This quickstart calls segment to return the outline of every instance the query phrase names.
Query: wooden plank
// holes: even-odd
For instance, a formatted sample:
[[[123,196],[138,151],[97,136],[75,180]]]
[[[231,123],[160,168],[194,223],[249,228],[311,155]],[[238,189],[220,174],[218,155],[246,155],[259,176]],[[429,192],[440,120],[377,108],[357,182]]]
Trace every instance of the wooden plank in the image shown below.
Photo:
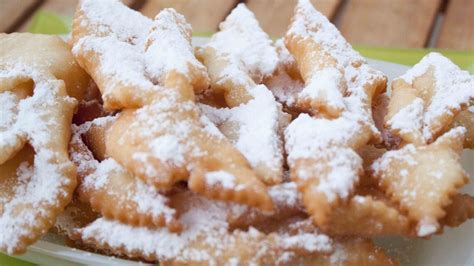
[[[19,1],[5,0],[0,0],[0,32],[5,32],[9,30],[17,23],[19,19],[27,13],[31,11],[30,9],[32,8],[40,2],[39,0],[23,0]]]
[[[47,0],[38,8],[45,11],[53,12],[59,15],[73,17],[76,9],[77,4],[80,0]],[[24,22],[18,31],[22,32],[27,31],[32,21],[32,17]],[[124,4],[131,6],[134,2],[134,0],[124,0]]]
[[[352,43],[393,47],[424,47],[429,37],[431,29],[442,0],[419,0],[415,1],[411,0],[348,0],[347,6],[342,16],[339,27],[343,35]]]
[[[237,0],[218,0],[220,1],[212,0],[148,0],[140,11],[147,16],[152,18],[156,16],[162,8],[170,7],[174,8],[178,12],[184,15],[189,23],[191,24],[195,32],[212,32],[217,29],[219,24],[236,4]]]
[[[437,47],[444,48],[466,50],[474,50],[474,0],[451,0],[449,3],[437,45]]]
[[[298,0],[247,0],[246,3],[250,10],[252,10],[255,14],[260,23],[261,27],[270,35],[274,37],[280,37],[284,35],[287,29],[294,12],[294,8]],[[331,19],[334,15],[339,4],[340,4],[340,0],[311,0],[311,1],[319,11]]]

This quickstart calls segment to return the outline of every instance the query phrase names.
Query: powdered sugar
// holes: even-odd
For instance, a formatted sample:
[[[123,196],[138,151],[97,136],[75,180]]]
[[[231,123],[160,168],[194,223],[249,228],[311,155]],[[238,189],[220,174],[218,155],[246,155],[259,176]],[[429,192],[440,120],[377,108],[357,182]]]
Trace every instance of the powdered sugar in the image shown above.
[[[350,145],[353,138],[362,131],[361,124],[356,121],[344,116],[334,120],[324,119],[325,118],[317,119],[313,118],[306,114],[301,114],[285,129],[285,147],[288,154],[288,160],[290,163],[299,158],[310,158],[327,148],[332,147],[341,147]]]
[[[412,144],[409,144],[398,150],[393,150],[389,152],[384,153],[383,156],[378,159],[373,163],[371,167],[375,175],[379,175],[384,172],[388,170],[392,161],[396,160],[405,162],[409,165],[416,165],[415,159],[413,156],[416,151],[416,147]],[[404,171],[403,167],[400,171]]]
[[[147,255],[155,255],[162,259],[183,258],[190,257],[194,259],[213,259],[210,255],[188,248],[191,242],[198,239],[198,237],[204,237],[202,241],[210,245],[215,246],[218,241],[215,234],[223,234],[227,229],[227,224],[225,221],[226,214],[219,207],[214,205],[211,201],[195,195],[194,197],[189,199],[191,206],[201,206],[201,208],[189,208],[189,210],[181,215],[180,222],[185,226],[186,230],[179,234],[169,232],[167,229],[149,229],[142,227],[134,227],[101,218],[84,228],[80,230],[83,239],[96,239],[102,245],[107,245],[113,248],[121,248],[130,253],[136,251]]]
[[[329,202],[336,200],[336,198],[347,198],[359,179],[359,175],[362,170],[362,159],[351,149],[339,149],[341,148],[333,150],[332,152],[326,152],[330,156],[324,158],[327,164],[324,167],[327,172],[323,175],[320,176],[319,184],[313,188],[314,190],[325,194]],[[300,177],[304,177],[302,174]]]
[[[278,206],[296,206],[300,205],[301,201],[299,192],[298,192],[296,183],[292,182],[286,182],[273,186],[268,189],[268,193],[270,196],[274,204],[278,209]]]
[[[180,235],[172,233],[165,229],[149,229],[142,227],[133,227],[101,218],[97,220],[83,229],[78,230],[83,240],[95,242],[101,246],[106,246],[122,250],[128,253],[139,252],[146,256],[158,257],[160,259],[172,259],[176,261],[200,261],[213,264],[223,252],[233,252],[225,249],[231,247],[239,241],[250,244],[258,242],[258,250],[254,250],[255,256],[247,259],[256,262],[276,245],[283,249],[302,249],[308,252],[327,252],[332,250],[332,242],[330,238],[320,233],[297,230],[293,234],[283,233],[273,234],[271,238],[267,238],[259,231],[252,227],[246,232],[236,231],[228,233],[228,225],[226,221],[227,210],[218,202],[212,201],[195,195],[188,199],[189,208],[180,216],[180,221],[186,228]],[[298,221],[294,226],[298,229]],[[294,255],[292,251],[285,251]]]
[[[25,239],[35,240],[51,226],[50,221],[54,221],[57,214],[66,204],[65,200],[71,196],[75,186],[74,165],[68,160],[67,151],[67,146],[61,145],[67,142],[68,123],[67,118],[71,115],[77,100],[67,96],[64,81],[54,80],[50,73],[46,73],[42,70],[35,69],[35,65],[16,64],[12,65],[2,62],[0,77],[8,84],[14,84],[19,81],[34,81],[33,96],[22,99],[17,98],[8,92],[2,92],[0,98],[4,101],[9,101],[2,108],[2,124],[0,134],[0,145],[2,149],[2,159],[6,160],[16,156],[19,162],[15,176],[11,176],[12,183],[6,185],[5,189],[11,189],[12,194],[0,195],[0,227],[3,231],[0,235],[0,249],[5,250],[9,253],[22,251],[25,247]],[[24,147],[27,141],[34,148]],[[29,159],[33,157],[34,153],[33,166]],[[14,160],[9,163],[14,164]]]
[[[99,1],[91,0],[83,0],[80,4],[80,10],[87,19],[82,21],[82,27],[87,27],[88,33],[97,36],[103,36],[111,33],[119,40],[125,42],[130,42],[133,44],[144,44],[145,39],[144,38],[149,30],[152,21],[138,12],[131,9],[124,5],[118,0],[103,0]],[[133,24],[129,22],[133,20]]]
[[[264,85],[258,85],[250,91],[253,99],[246,103],[233,108],[222,108],[220,109],[205,105],[201,105],[201,110],[218,126],[223,128],[223,124],[229,125],[225,128],[234,127],[235,131],[224,131],[223,133],[228,136],[238,150],[244,154],[254,168],[263,167],[274,170],[279,171],[283,165],[282,145],[279,134],[280,118],[282,116],[281,105],[276,102],[273,96]]]
[[[370,68],[365,60],[353,49],[336,28],[320,13],[314,9],[309,0],[300,0],[297,5],[294,17],[285,38],[286,43],[289,49],[294,49],[293,53],[305,51],[299,63],[300,70],[306,85],[296,98],[297,104],[302,100],[301,105],[306,106],[309,100],[311,112],[317,113],[319,105],[327,105],[333,109],[339,110],[335,119],[313,118],[306,114],[301,114],[285,129],[285,147],[288,154],[288,163],[295,179],[302,184],[308,184],[307,179],[317,179],[316,185],[310,189],[308,193],[324,193],[328,201],[332,202],[337,198],[347,198],[357,182],[362,168],[362,160],[354,150],[367,142],[371,137],[367,130],[371,129],[373,137],[379,134],[373,122],[370,103],[373,96],[368,87],[375,91],[375,86],[385,81],[385,77],[379,72]],[[326,57],[333,59],[328,62],[320,60]],[[369,134],[365,139],[360,135]]]
[[[74,132],[72,143],[76,148],[71,152],[71,156],[78,168],[78,172],[82,179],[81,185],[79,189],[83,191],[105,191],[97,193],[106,193],[110,196],[118,198],[117,203],[122,204],[128,203],[134,205],[142,213],[146,213],[154,217],[163,216],[166,222],[171,222],[174,218],[175,210],[167,207],[168,199],[153,187],[146,184],[138,178],[134,178],[119,164],[114,159],[108,158],[101,162],[96,161],[88,148],[83,143],[81,139],[81,135],[89,130],[92,124],[102,124],[105,119],[109,120],[114,118],[100,118],[84,124],[79,127],[73,126]],[[109,189],[112,187],[117,186],[117,182],[121,186],[120,189]]]
[[[239,4],[224,21],[220,25],[220,31],[212,36],[210,42],[204,47],[212,47],[219,56],[228,60],[228,66],[239,69],[246,74],[251,76],[255,79],[260,79],[271,75],[277,66],[278,60],[276,49],[272,46],[272,42],[266,33],[260,27],[253,13],[243,4]],[[228,69],[223,71],[230,74],[230,77],[239,78],[233,74],[239,71]]]
[[[294,106],[296,102],[298,93],[300,93],[304,87],[304,84],[298,80],[293,80],[285,71],[281,71],[266,81],[265,84],[279,102],[289,107]]]
[[[296,62],[294,58],[291,54],[286,47],[284,43],[284,38],[279,38],[281,39],[276,40],[274,44],[275,47],[277,51],[278,57],[279,63],[278,61],[279,66],[277,67],[281,68],[284,68],[293,66],[297,63]]]
[[[344,74],[344,81],[347,86],[347,91],[351,97],[357,98],[363,103],[367,103],[369,99],[364,89],[368,84],[373,84],[376,79],[385,79],[382,73],[369,67],[366,61],[360,54],[353,50],[351,46],[343,37],[334,25],[329,22],[326,17],[313,8],[309,0],[299,0],[296,8],[296,12],[286,37],[297,37],[303,40],[310,39],[316,43],[324,52],[331,56],[336,61],[336,65],[333,71],[337,71]],[[335,84],[331,84],[336,80],[328,78],[330,82],[324,82],[321,88],[325,90],[327,94],[331,93],[334,97],[327,98],[331,101],[340,105],[340,98],[337,93],[341,88],[333,92]],[[354,109],[350,111],[363,112],[363,109]],[[316,75],[318,73],[312,73],[310,76]]]
[[[345,70],[345,78],[349,85],[361,85],[383,74],[368,67],[366,60],[357,52],[352,47],[344,38],[334,25],[323,15],[313,7],[309,0],[299,0],[296,9],[296,14],[287,34],[299,36],[305,38],[310,38],[320,45],[322,49],[333,57],[337,62],[338,68]]]
[[[147,38],[147,45],[144,59],[146,67],[146,71],[153,80],[162,80],[165,78],[161,76],[165,73],[170,73],[176,71],[184,75],[189,75],[189,68],[192,67],[200,69],[204,71],[204,67],[194,56],[194,52],[190,42],[192,29],[190,24],[186,23],[185,17],[177,13],[174,9],[166,8],[158,14],[153,22],[151,31]]]
[[[2,114],[0,117],[0,131],[5,131],[11,127],[15,122],[17,117],[17,107],[19,100],[16,95],[11,92],[8,91],[0,93],[0,111]]]
[[[174,134],[165,134],[153,139],[149,144],[149,145],[154,156],[165,162],[169,162],[178,165],[185,165],[185,157],[186,149],[184,144],[180,142],[183,140],[179,138]],[[138,158],[140,156],[140,152],[133,155],[133,156]]]
[[[112,93],[116,86],[126,85],[139,87],[141,90],[148,91],[154,89],[152,83],[145,74],[146,65],[142,54],[139,47],[130,43],[120,41],[111,36],[99,37],[91,36],[87,36],[78,40],[74,45],[72,50],[73,54],[77,57],[83,54],[87,57],[87,53],[92,52],[98,54],[100,58],[100,72],[104,75],[108,76],[110,84],[105,87],[99,87],[104,95],[104,99],[107,95]]]
[[[425,237],[430,235],[434,233],[438,230],[438,224],[439,223],[430,221],[432,222],[425,220],[423,220],[419,222],[417,232],[417,236],[421,237]]]
[[[301,248],[304,250],[311,252],[327,252],[331,251],[333,247],[332,242],[329,237],[323,234],[308,233],[300,232],[299,234],[293,235],[289,235],[281,237],[282,243],[281,241],[280,245],[285,248]]]
[[[417,134],[421,134],[422,130],[422,117],[424,108],[423,104],[423,100],[417,97],[413,102],[403,108],[398,112],[388,121],[388,125],[393,129],[398,131],[402,134],[408,134],[406,133]]]
[[[129,185],[129,189],[125,188],[123,190],[128,190],[128,194],[120,196],[136,204],[140,212],[149,214],[153,216],[163,215],[168,223],[174,218],[175,211],[167,206],[168,199],[162,195],[152,186],[146,184],[137,178]],[[113,177],[114,172],[119,175],[128,175],[125,169],[113,159],[106,159],[99,164],[95,172],[85,177],[83,185],[92,189],[99,189],[108,185],[109,179]]]
[[[44,219],[55,219],[55,214],[60,210],[61,206],[60,199],[72,193],[74,179],[64,175],[64,171],[72,168],[72,164],[68,161],[52,164],[51,162],[62,156],[68,156],[49,150],[41,150],[36,153],[33,165],[25,162],[17,169],[17,181],[15,185],[14,195],[5,202],[0,202],[4,206],[0,218],[0,228],[2,228],[2,234],[0,234],[0,247],[10,253],[14,252],[24,237],[38,237],[34,234],[42,233],[37,231]]]
[[[281,103],[287,106],[292,107],[296,102],[296,98],[298,93],[303,89],[304,85],[299,79],[295,79],[289,75],[289,69],[296,69],[296,63],[294,57],[290,54],[288,50],[284,44],[283,39],[280,39],[275,42],[275,46],[277,50],[279,62],[278,63],[278,67],[274,74],[269,78],[265,79],[265,84],[272,92],[277,100]]]
[[[462,70],[445,57],[438,53],[430,53],[424,57],[421,61],[406,73],[399,78],[412,85],[416,78],[420,77],[432,69],[434,81],[433,88],[428,88],[428,91],[418,91],[419,97],[423,94],[431,94],[430,99],[423,100],[424,112],[418,119],[422,119],[423,129],[423,136],[425,140],[430,140],[439,132],[439,128],[434,128],[439,121],[440,117],[447,115],[453,115],[461,110],[462,106],[470,104],[474,98],[474,77],[467,72]],[[405,120],[405,117],[399,117],[399,120]]]
[[[221,171],[217,171],[209,172],[205,174],[205,178],[207,185],[211,186],[219,186],[225,189],[229,189],[239,191],[237,190],[242,190],[244,187],[241,185],[237,185],[235,181],[235,176],[227,172],[220,170]]]
[[[100,87],[106,105],[112,108],[118,107],[107,105],[108,101],[117,101],[113,93],[119,90],[133,88],[133,100],[141,99],[141,102],[150,103],[150,92],[162,90],[159,86],[164,86],[164,75],[173,71],[185,75],[189,74],[189,68],[193,67],[204,71],[204,66],[195,59],[190,42],[191,26],[185,22],[185,18],[172,9],[163,9],[153,22],[137,12],[132,10],[115,0],[97,1],[88,0],[80,2],[80,10],[84,14],[78,18],[81,22],[80,26],[88,30],[88,35],[82,36],[79,31],[74,31],[74,45],[72,51],[82,65],[90,66],[83,62],[89,60],[91,53],[98,58],[98,69],[89,69]]]
[[[341,80],[342,76],[341,72],[335,68],[326,68],[313,73],[311,78],[303,89],[299,94],[298,97],[304,100],[305,98],[313,99],[317,101],[325,102],[332,107],[340,109],[344,109],[343,95],[340,89]]]
[[[201,149],[196,140],[192,135],[200,131],[211,136],[218,137],[215,132],[209,126],[203,127],[199,122],[194,120],[194,116],[198,115],[199,111],[193,102],[182,102],[177,110],[172,98],[159,101],[141,108],[135,111],[136,119],[128,125],[129,132],[138,132],[132,136],[134,138],[147,139],[146,149],[137,151],[132,154],[132,160],[142,161],[146,165],[150,165],[148,161],[151,157],[156,158],[163,162],[171,164],[179,167],[187,165],[191,170],[190,159],[205,155],[205,150]],[[151,167],[144,172],[151,177],[158,175],[155,169]],[[124,134],[119,137],[118,142],[123,143],[131,137],[130,134]],[[174,119],[175,114],[179,116],[179,120]],[[210,128],[210,132],[205,131],[206,128]],[[146,127],[147,131],[139,130]],[[194,114],[189,117],[188,112]]]

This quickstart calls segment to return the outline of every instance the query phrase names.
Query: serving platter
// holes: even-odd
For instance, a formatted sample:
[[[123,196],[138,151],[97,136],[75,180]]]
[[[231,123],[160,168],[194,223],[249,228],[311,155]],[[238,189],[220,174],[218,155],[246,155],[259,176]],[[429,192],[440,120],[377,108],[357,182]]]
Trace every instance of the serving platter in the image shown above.
[[[446,228],[444,234],[438,236],[434,236],[427,240],[420,239],[412,240],[404,239],[400,237],[385,237],[375,239],[376,243],[381,246],[385,247],[388,253],[396,257],[400,258],[402,265],[474,265],[474,239],[473,235],[474,229],[474,221],[470,220],[457,228]],[[66,246],[62,238],[50,233],[33,245],[29,247],[27,253],[16,257],[20,259],[42,265],[150,265],[145,263],[121,259],[97,254],[73,248]],[[403,74],[410,67],[388,62],[368,59],[370,65],[384,72],[390,80]],[[462,163],[467,172],[474,177],[474,151],[465,150],[462,159]],[[204,44],[209,38],[197,37],[193,37],[193,45],[198,46]],[[461,189],[462,192],[474,194],[474,184],[471,183]]]

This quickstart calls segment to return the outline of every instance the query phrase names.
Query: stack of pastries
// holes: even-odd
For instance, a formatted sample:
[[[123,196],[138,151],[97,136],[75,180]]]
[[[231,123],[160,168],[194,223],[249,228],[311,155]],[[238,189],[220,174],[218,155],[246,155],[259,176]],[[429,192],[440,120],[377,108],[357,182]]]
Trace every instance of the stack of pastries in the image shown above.
[[[10,254],[24,253],[27,247],[49,231],[64,236],[68,245],[97,253],[171,265],[397,265],[398,261],[372,242],[372,237],[393,235],[411,238],[425,238],[442,233],[445,226],[456,227],[474,216],[474,197],[457,191],[470,180],[460,161],[463,148],[474,148],[474,78],[440,54],[430,53],[402,76],[392,81],[391,93],[387,93],[387,77],[356,52],[333,25],[306,0],[299,0],[286,36],[274,42],[261,28],[254,14],[240,3],[220,25],[220,30],[203,46],[192,47],[192,29],[183,16],[172,9],[164,9],[152,20],[114,0],[81,0],[75,13],[72,32],[67,43],[53,36],[13,33],[0,36],[0,250]]]

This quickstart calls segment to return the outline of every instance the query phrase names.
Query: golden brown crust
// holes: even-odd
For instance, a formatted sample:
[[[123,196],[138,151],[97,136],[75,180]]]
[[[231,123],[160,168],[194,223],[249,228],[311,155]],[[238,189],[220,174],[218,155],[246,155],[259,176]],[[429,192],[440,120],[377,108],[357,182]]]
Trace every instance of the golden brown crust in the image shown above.
[[[439,138],[433,144],[416,147],[410,144],[399,150],[388,152],[374,163],[375,176],[379,181],[381,186],[394,203],[398,204],[402,210],[407,212],[410,218],[418,223],[417,228],[417,236],[425,236],[434,233],[441,228],[438,220],[445,216],[445,209],[451,202],[456,190],[467,182],[467,177],[460,163],[460,152],[462,151],[463,129],[455,128]],[[438,161],[434,165],[433,161]]]
[[[113,160],[104,157],[101,161],[97,161],[92,153],[82,140],[83,135],[93,136],[89,133],[93,129],[97,132],[103,132],[112,123],[109,121],[94,124],[95,120],[90,125],[84,124],[82,129],[78,128],[70,144],[70,153],[73,160],[79,169],[78,173],[79,185],[77,190],[80,201],[89,203],[91,207],[105,217],[111,219],[115,219],[121,222],[133,225],[156,227],[167,226],[170,230],[175,231],[180,230],[180,226],[175,219],[175,211],[167,206],[168,201],[166,197],[153,189],[134,177]],[[95,138],[93,142],[95,146],[104,146],[99,143],[106,140]]]
[[[10,254],[24,253],[27,246],[34,242],[49,230],[58,215],[71,200],[76,184],[76,170],[74,165],[69,159],[67,151],[70,135],[70,126],[77,99],[82,99],[89,83],[89,77],[76,63],[67,45],[58,37],[42,35],[22,34],[0,34],[0,96],[2,100],[2,123],[0,127],[0,176],[0,228],[2,232],[0,239],[0,249]]]
[[[446,213],[445,217],[441,220],[441,224],[446,225],[452,227],[456,227],[460,225],[466,221],[470,219],[474,219],[474,197],[470,195],[464,194],[458,194],[454,196],[453,195],[451,204],[445,209]]]

